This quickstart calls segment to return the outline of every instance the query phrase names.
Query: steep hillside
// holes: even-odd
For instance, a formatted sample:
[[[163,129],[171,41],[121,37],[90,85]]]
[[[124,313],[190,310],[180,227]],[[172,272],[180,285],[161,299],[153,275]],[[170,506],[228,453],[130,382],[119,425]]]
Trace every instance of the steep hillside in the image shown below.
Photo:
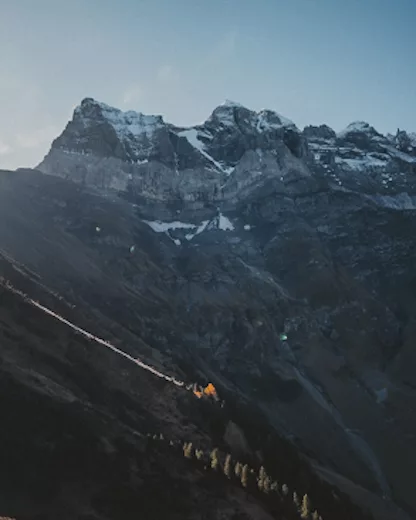
[[[272,518],[253,497],[247,497],[237,488],[213,481],[207,486],[203,472],[190,466],[171,449],[150,450],[145,432],[151,429],[178,438],[179,433],[208,444],[208,434],[188,421],[186,409],[192,396],[176,393],[175,388],[142,371],[121,357],[100,348],[76,334],[69,328],[49,317],[1,286],[1,399],[0,406],[2,418],[1,440],[0,503],[1,510],[20,519],[96,519],[135,518],[139,515],[149,519],[170,518]]]
[[[298,519],[302,510],[302,493],[308,493],[309,515],[313,513],[312,504],[328,517],[368,519],[344,494],[322,482],[311,468],[286,441],[273,436],[263,418],[256,413],[248,420],[243,415],[249,410],[244,403],[221,402],[207,398],[198,399],[187,387],[176,385],[143,368],[117,348],[110,349],[60,315],[63,310],[76,319],[76,312],[43,288],[19,267],[2,256],[0,266],[9,279],[0,281],[0,330],[1,348],[0,407],[3,424],[8,426],[1,429],[0,509],[18,519],[90,519],[137,518],[138,514],[150,519],[168,518],[266,520],[274,518]],[[54,311],[26,296],[16,285],[33,292],[42,300],[49,301]],[[234,454],[227,467],[224,452],[218,452],[216,466],[212,463],[213,445]],[[272,481],[261,467],[263,462],[280,479]],[[255,480],[262,471],[268,481],[261,486]],[[248,462],[250,470],[244,474],[241,467]],[[236,474],[241,459],[240,473]]]

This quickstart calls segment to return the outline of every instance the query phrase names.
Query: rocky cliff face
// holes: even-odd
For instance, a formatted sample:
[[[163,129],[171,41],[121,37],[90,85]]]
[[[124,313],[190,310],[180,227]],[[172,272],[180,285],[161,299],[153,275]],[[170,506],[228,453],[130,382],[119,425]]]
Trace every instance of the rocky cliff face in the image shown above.
[[[302,160],[308,153],[305,140],[293,123],[270,111],[254,112],[232,102],[227,102],[215,109],[209,119],[201,126],[185,129],[166,124],[160,116],[147,116],[133,112],[123,112],[91,99],[85,99],[75,111],[73,119],[60,137],[55,140],[48,155],[39,167],[42,172],[58,175],[92,186],[139,194],[147,199],[167,202],[173,199],[197,202],[225,200],[234,200],[242,189],[254,183],[259,175],[269,178],[280,177],[295,170],[307,176],[309,172]]]
[[[4,249],[66,298],[130,330],[132,337],[147,343],[161,362],[194,377],[210,380],[240,399],[250,401],[267,416],[271,428],[293,440],[310,459],[415,512],[412,478],[416,461],[415,419],[412,410],[416,403],[413,341],[416,330],[415,262],[416,186],[416,160],[409,135],[383,136],[366,123],[354,122],[338,135],[326,125],[299,130],[292,122],[269,110],[256,113],[229,101],[217,108],[203,125],[181,129],[164,122],[161,117],[120,111],[88,98],[75,111],[73,118],[38,168],[42,172],[17,172],[3,177],[0,236]],[[26,217],[15,212],[30,198]]]

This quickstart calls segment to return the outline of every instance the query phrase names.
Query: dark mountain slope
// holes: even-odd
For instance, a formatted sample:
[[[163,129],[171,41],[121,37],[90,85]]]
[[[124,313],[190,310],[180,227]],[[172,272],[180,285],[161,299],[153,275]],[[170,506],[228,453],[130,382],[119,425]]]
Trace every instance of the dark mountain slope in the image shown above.
[[[142,432],[152,430],[176,437],[178,432],[204,444],[210,443],[207,434],[197,429],[176,405],[193,398],[141,370],[125,360],[77,335],[69,328],[33,307],[8,289],[0,287],[1,309],[1,346],[0,407],[2,420],[1,439],[0,505],[2,510],[20,519],[73,518],[137,518],[138,514],[150,519],[179,518],[259,518],[249,512],[263,509],[236,489],[217,484],[207,488],[200,474],[187,465],[185,460],[168,450],[148,451],[148,441]],[[261,518],[270,518],[264,511]]]
[[[256,452],[265,460],[276,457],[277,477],[307,493],[298,469],[292,473],[291,468],[301,467],[295,449],[284,464],[284,453],[292,453],[286,440],[276,452],[277,432],[300,431],[295,442],[313,456],[304,443],[319,431],[321,444],[328,434],[335,445],[321,454],[330,466],[343,462],[356,475],[364,476],[366,465],[359,459],[348,460],[354,453],[336,433],[318,406],[312,410],[300,378],[290,377],[284,363],[293,363],[290,352],[281,344],[280,367],[273,361],[276,351],[270,346],[285,326],[285,321],[310,312],[300,294],[290,295],[262,269],[246,263],[250,256],[233,257],[235,243],[223,243],[224,230],[211,230],[213,239],[183,253],[168,237],[162,241],[141,219],[136,207],[120,199],[107,197],[54,177],[45,176],[35,171],[3,172],[1,179],[1,274],[16,287],[85,329],[112,342],[118,347],[168,374],[185,381],[214,382],[227,404],[225,417],[207,422],[207,415],[198,412],[199,403],[188,393],[158,379],[101,347],[87,341],[8,294],[2,308],[4,313],[2,349],[4,380],[8,388],[16,387],[16,403],[9,409],[6,390],[2,395],[11,430],[19,433],[7,437],[27,447],[28,467],[34,468],[35,461],[52,456],[31,442],[31,427],[21,422],[27,416],[30,424],[38,417],[39,430],[41,446],[65,437],[66,428],[56,431],[50,428],[55,416],[64,424],[71,423],[81,436],[67,447],[72,455],[77,446],[101,445],[97,438],[110,436],[110,444],[123,440],[134,453],[141,445],[135,432],[162,431],[166,437],[193,441],[207,447],[220,444],[226,451],[233,448],[223,438],[229,419],[240,425],[249,440],[249,458]],[[11,509],[13,514],[34,511],[37,492],[53,484],[65,488],[73,486],[54,474],[63,464],[50,466],[34,491],[30,479],[18,496],[27,496],[27,509]],[[263,232],[250,240],[253,247],[262,247],[271,241]],[[74,493],[56,503],[57,510],[73,500]],[[324,513],[329,494],[325,493],[319,505]],[[336,449],[336,442],[344,442],[345,456]],[[85,455],[80,455],[79,474],[83,473]],[[9,463],[18,468],[23,460],[11,458]],[[99,453],[90,471],[101,465]],[[49,511],[46,498],[38,511]],[[13,497],[9,486],[4,504]],[[12,446],[4,454],[21,452]],[[115,505],[107,517],[117,514]],[[129,250],[132,244],[136,245],[133,255]],[[252,417],[247,422],[247,407]],[[311,324],[303,333],[310,334]],[[91,486],[96,474],[89,477]],[[12,416],[10,410],[20,412]]]
[[[265,419],[254,412],[247,421],[247,405],[231,401],[224,406],[207,401],[198,401],[192,393],[160,379],[77,333],[73,329],[34,306],[7,281],[0,282],[0,412],[4,426],[0,434],[0,510],[21,519],[89,519],[136,518],[139,513],[147,518],[240,519],[298,518],[290,499],[285,500],[259,495],[253,480],[250,488],[243,493],[239,485],[186,460],[180,454],[183,438],[206,450],[217,444],[259,467],[259,455],[292,486],[298,484],[312,494],[328,518],[364,518],[345,496],[322,483],[288,443],[273,437]],[[1,269],[16,286],[32,288],[40,299],[54,302],[44,289],[36,289],[29,278],[1,257]],[[244,453],[225,434],[232,424],[240,424],[253,448]],[[150,430],[179,442],[179,451],[165,442],[152,442],[145,433]],[[56,299],[55,312],[64,304]]]

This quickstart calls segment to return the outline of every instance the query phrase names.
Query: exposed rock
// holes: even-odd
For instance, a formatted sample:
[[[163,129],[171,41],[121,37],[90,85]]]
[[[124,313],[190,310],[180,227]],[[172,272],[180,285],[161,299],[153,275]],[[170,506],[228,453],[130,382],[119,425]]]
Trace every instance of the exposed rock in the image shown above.
[[[327,125],[323,125],[317,126],[309,125],[304,128],[303,132],[306,138],[308,139],[312,138],[328,140],[329,139],[335,139],[336,135],[335,131]]]
[[[245,180],[243,188],[260,174],[269,177],[280,177],[293,169],[305,170],[305,165],[295,159],[308,156],[307,142],[293,123],[274,112],[266,110],[257,113],[229,101],[217,108],[203,125],[187,129],[179,128],[164,122],[161,116],[148,116],[134,112],[123,112],[87,97],[75,110],[73,118],[64,131],[54,142],[50,152],[39,166],[41,171],[73,180],[89,186],[141,195],[147,198],[166,201],[175,198],[184,201],[216,201],[237,196],[235,185],[240,184],[238,179],[243,173]]]

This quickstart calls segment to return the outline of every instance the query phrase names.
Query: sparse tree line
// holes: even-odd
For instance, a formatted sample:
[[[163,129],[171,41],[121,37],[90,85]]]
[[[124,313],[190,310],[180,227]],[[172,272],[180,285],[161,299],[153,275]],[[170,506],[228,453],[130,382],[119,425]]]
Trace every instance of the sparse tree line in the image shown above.
[[[291,491],[285,483],[281,485],[268,474],[265,468],[261,466],[258,471],[248,465],[239,461],[233,460],[229,453],[223,454],[216,448],[209,452],[194,447],[192,442],[168,441],[171,447],[180,449],[184,457],[190,460],[194,460],[202,466],[205,470],[222,474],[228,479],[237,483],[248,492],[259,492],[263,495],[267,496],[272,501],[276,500],[287,507],[292,509],[299,517],[305,520],[323,520],[317,511],[313,509],[309,496],[305,493],[302,497],[295,491]],[[153,440],[158,441],[165,441],[163,435],[154,435],[148,434],[147,436]]]

